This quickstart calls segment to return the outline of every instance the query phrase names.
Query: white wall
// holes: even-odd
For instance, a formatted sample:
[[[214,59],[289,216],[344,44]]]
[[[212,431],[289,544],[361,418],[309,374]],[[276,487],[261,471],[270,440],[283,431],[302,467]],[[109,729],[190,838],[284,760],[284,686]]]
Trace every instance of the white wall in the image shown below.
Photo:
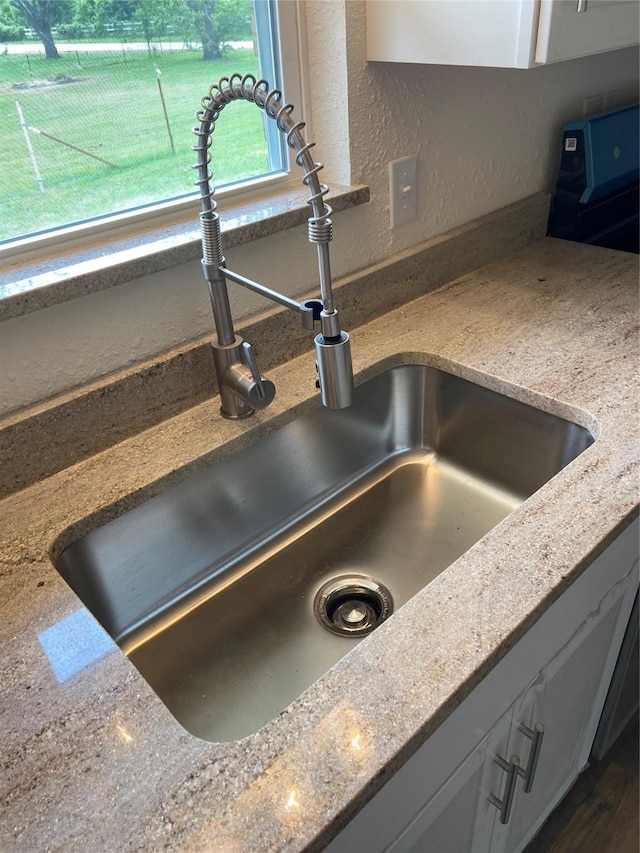
[[[306,7],[311,111],[306,109],[317,145],[318,158],[325,162],[324,180],[363,182],[371,186],[371,204],[337,214],[331,260],[335,278],[553,185],[561,124],[581,115],[583,97],[620,88],[627,97],[637,97],[638,50],[634,48],[525,71],[367,63],[365,53],[365,0],[315,0]],[[194,263],[12,320],[0,325],[2,355],[1,413],[35,402],[209,332],[213,328],[208,299],[198,263]],[[297,228],[227,253],[230,267],[293,295],[315,286],[315,249],[306,242],[306,228]],[[394,231],[389,230],[387,161],[415,152],[419,154],[419,220]],[[237,317],[264,307],[264,302],[237,287],[234,292]]]

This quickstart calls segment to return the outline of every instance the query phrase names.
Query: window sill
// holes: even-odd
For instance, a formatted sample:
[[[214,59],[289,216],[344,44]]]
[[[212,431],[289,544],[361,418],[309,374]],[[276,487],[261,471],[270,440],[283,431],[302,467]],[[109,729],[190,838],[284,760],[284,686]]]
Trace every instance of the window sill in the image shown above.
[[[194,260],[201,258],[200,235],[196,217],[190,216],[171,225],[152,226],[129,235],[107,238],[80,249],[51,254],[33,261],[8,263],[0,275],[0,322],[105,289]],[[309,215],[308,190],[302,188],[274,193],[260,199],[221,205],[221,224],[225,249],[233,248],[305,223]],[[334,184],[327,199],[335,212],[369,202],[368,186],[343,186]]]

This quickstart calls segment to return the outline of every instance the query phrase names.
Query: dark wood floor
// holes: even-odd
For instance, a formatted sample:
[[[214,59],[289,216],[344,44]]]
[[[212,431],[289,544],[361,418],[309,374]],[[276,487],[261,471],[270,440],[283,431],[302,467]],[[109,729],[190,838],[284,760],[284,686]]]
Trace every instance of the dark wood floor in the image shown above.
[[[580,777],[564,799],[552,814],[532,843],[526,848],[525,853],[638,853],[640,846],[639,808],[640,796],[639,769],[639,728],[637,715],[601,762],[594,762]]]

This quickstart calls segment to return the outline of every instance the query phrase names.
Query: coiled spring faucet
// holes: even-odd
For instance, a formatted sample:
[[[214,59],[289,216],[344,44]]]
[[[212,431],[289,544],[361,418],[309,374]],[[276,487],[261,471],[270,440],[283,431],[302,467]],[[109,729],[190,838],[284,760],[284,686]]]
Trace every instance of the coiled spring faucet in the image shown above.
[[[321,330],[315,339],[318,380],[324,406],[337,409],[349,406],[354,395],[349,335],[341,329],[333,301],[328,244],[332,237],[331,209],[323,200],[329,188],[318,180],[318,173],[323,164],[315,163],[309,151],[315,143],[306,143],[301,133],[304,123],[292,120],[293,105],[282,103],[282,93],[252,75],[233,74],[219,80],[201,101],[202,108],[196,114],[200,124],[192,129],[199,143],[193,146],[198,155],[197,169],[201,203],[202,267],[213,309],[217,339],[212,345],[221,398],[221,415],[234,419],[247,417],[257,409],[265,408],[274,399],[275,387],[258,369],[251,345],[234,332],[226,281],[233,281],[299,313],[304,327],[312,331],[318,323]],[[303,183],[311,190],[308,201],[313,214],[308,220],[308,239],[317,246],[321,298],[300,303],[228,269],[222,251],[222,239],[212,184],[210,145],[215,123],[223,107],[235,100],[246,100],[260,107],[286,137],[287,144],[296,151],[296,162],[304,171]]]

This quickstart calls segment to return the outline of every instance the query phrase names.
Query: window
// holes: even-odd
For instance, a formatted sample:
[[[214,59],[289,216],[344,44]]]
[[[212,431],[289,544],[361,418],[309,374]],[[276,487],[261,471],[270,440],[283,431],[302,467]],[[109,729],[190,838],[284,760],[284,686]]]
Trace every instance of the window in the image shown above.
[[[198,204],[194,189],[195,138],[191,133],[199,103],[211,84],[233,72],[252,73],[283,89],[283,74],[279,41],[284,16],[295,15],[295,4],[270,0],[20,0],[16,4],[31,10],[31,16],[0,0],[0,104],[5,178],[0,186],[0,242],[11,248],[21,238],[56,238],[91,227],[157,214],[158,206],[169,210]],[[227,106],[211,150],[214,185],[234,187],[285,176],[289,170],[285,139],[263,112],[246,103]]]

